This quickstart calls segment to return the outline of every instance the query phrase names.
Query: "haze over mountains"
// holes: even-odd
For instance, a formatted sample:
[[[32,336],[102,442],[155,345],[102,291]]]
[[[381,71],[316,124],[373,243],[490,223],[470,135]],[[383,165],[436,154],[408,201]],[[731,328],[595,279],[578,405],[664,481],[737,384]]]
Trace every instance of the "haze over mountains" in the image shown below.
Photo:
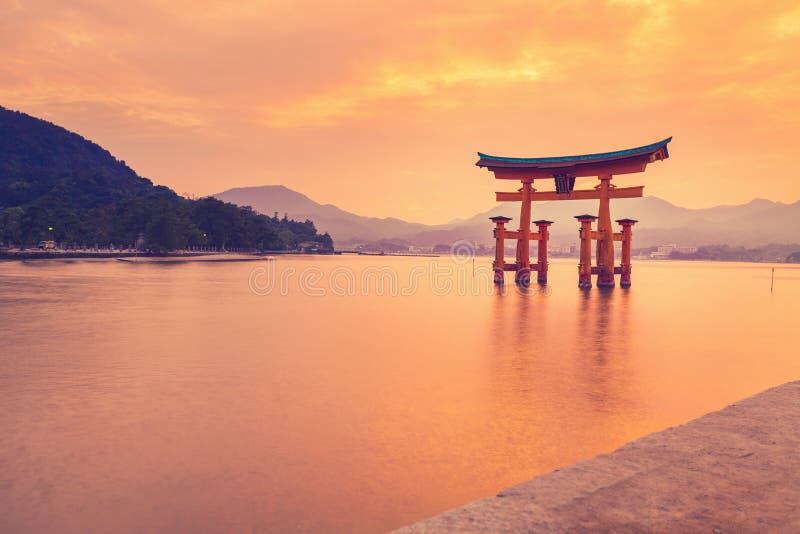
[[[653,195],[641,198],[613,200],[612,205],[612,218],[626,217],[640,220],[634,231],[635,246],[642,247],[671,243],[689,246],[716,244],[755,246],[770,243],[800,243],[800,201],[789,204],[760,199],[741,205],[694,209],[679,207]],[[488,217],[502,215],[514,218],[509,226],[514,228],[519,215],[519,203],[498,203],[495,207],[467,218],[440,225],[413,223],[394,218],[376,218],[359,216],[329,204],[320,204],[302,194],[280,185],[234,188],[213,196],[222,200],[251,208],[268,215],[287,213],[290,218],[313,220],[320,231],[329,232],[338,247],[383,239],[402,239],[419,246],[446,244],[461,239],[487,244],[492,241],[492,225]],[[553,245],[569,244],[577,241],[577,224],[573,216],[584,213],[597,213],[597,202],[588,200],[535,203],[532,218],[552,220],[551,234]]]
[[[328,204],[323,205],[298,192],[277,185],[231,189],[213,196],[223,201],[252,208],[268,217],[261,217],[231,205],[225,206],[210,198],[191,202],[166,187],[154,185],[100,146],[49,122],[0,107],[0,243],[31,244],[47,238],[69,243],[134,243],[142,234],[151,247],[168,250],[190,246],[292,248],[313,240],[330,249],[330,238],[316,232],[329,232],[340,250],[353,244],[391,241],[426,247],[466,240],[489,245],[492,241],[492,225],[487,218],[498,214],[514,218],[509,226],[516,229],[519,203],[499,203],[484,212],[437,226],[413,223],[394,218],[363,217]],[[639,219],[633,235],[636,248],[671,243],[685,246],[720,245],[755,247],[771,243],[788,244],[800,243],[800,202],[789,204],[758,199],[742,205],[697,209],[683,208],[653,196],[635,199],[616,199],[612,204],[612,217]],[[552,220],[551,234],[554,247],[577,242],[576,214],[597,212],[596,200],[536,203],[532,218]],[[294,219],[313,221],[314,225],[282,220],[283,213]]]
[[[395,218],[378,218],[361,216],[343,210],[331,204],[319,204],[303,194],[281,185],[270,185],[230,189],[213,196],[221,200],[242,206],[250,206],[256,211],[271,216],[277,213],[280,218],[285,214],[290,218],[298,220],[311,219],[318,229],[325,228],[322,232],[329,232],[337,244],[368,241],[375,241],[385,238],[393,238],[411,236],[425,232],[430,227],[419,223],[411,223]]]

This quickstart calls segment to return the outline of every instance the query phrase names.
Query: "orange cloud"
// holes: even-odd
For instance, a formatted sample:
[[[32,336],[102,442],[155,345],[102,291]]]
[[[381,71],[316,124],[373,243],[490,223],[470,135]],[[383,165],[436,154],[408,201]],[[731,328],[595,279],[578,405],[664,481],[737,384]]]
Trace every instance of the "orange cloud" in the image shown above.
[[[428,105],[453,107],[465,104],[458,93],[460,86],[471,86],[489,89],[539,80],[546,76],[550,66],[546,61],[536,61],[527,53],[512,63],[499,65],[495,62],[470,58],[454,58],[445,65],[427,66],[411,66],[377,65],[375,73],[357,83],[351,83],[335,88],[330,92],[300,97],[301,99],[263,107],[265,122],[269,127],[282,128],[310,125],[319,126],[335,124],[339,120],[350,118],[363,118],[380,114],[383,107],[398,99],[418,98],[421,105]]]
[[[103,144],[148,177],[182,191],[206,194],[241,185],[284,183],[317,199],[370,215],[407,217],[434,223],[490,207],[496,183],[472,165],[476,150],[515,155],[541,155],[614,149],[675,135],[671,160],[642,176],[648,192],[689,207],[750,200],[754,195],[794,202],[800,195],[800,184],[791,174],[800,132],[798,85],[800,81],[800,11],[795,2],[610,1],[486,2],[252,2],[242,5],[220,2],[140,2],[136,6],[94,0],[5,2],[0,27],[0,103],[58,122]]]

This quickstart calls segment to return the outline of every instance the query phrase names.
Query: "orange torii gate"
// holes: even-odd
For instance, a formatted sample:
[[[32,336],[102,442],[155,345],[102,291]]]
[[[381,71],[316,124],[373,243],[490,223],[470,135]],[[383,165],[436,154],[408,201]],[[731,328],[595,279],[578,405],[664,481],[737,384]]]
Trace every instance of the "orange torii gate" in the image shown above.
[[[642,197],[643,186],[619,188],[611,183],[613,175],[643,172],[648,163],[669,158],[667,146],[672,137],[641,147],[611,152],[585,155],[533,158],[501,157],[478,153],[480,158],[476,165],[491,170],[497,179],[519,180],[523,186],[516,192],[496,192],[497,202],[521,201],[519,230],[509,231],[504,226],[512,219],[505,217],[491,217],[495,224],[496,254],[494,264],[495,282],[502,285],[505,271],[515,271],[515,282],[522,284],[530,284],[530,270],[537,270],[537,281],[544,283],[547,279],[547,245],[550,221],[534,221],[539,232],[531,232],[531,205],[534,201],[599,199],[598,216],[588,215],[575,216],[580,222],[581,253],[579,267],[579,288],[591,287],[591,274],[597,274],[597,287],[614,287],[614,274],[621,274],[620,286],[630,286],[630,249],[633,226],[637,221],[628,218],[616,221],[622,226],[622,232],[614,233],[611,224],[610,199]],[[574,190],[576,177],[597,176],[600,182],[593,190]],[[504,256],[505,239],[517,239],[515,263],[506,263]],[[538,191],[532,187],[534,180],[555,180],[556,191]],[[622,261],[619,267],[614,266],[614,241],[622,241]],[[532,265],[530,259],[530,240],[538,241],[538,261]],[[596,266],[591,265],[591,240],[596,240]],[[592,230],[592,223],[597,220],[597,230]]]

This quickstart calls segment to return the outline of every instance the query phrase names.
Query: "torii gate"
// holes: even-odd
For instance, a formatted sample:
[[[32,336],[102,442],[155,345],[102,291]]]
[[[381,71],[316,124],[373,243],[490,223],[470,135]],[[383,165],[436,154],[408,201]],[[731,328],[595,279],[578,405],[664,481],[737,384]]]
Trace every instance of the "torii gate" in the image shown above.
[[[539,231],[531,232],[531,203],[535,201],[599,199],[598,216],[588,215],[577,216],[581,224],[581,258],[579,266],[579,288],[591,287],[591,274],[597,274],[597,287],[611,287],[615,285],[614,274],[621,274],[621,287],[630,286],[630,247],[633,224],[638,222],[629,218],[616,221],[622,226],[622,232],[614,233],[611,225],[610,198],[633,198],[643,196],[643,186],[618,188],[611,183],[613,175],[643,172],[648,163],[669,158],[667,144],[671,141],[671,137],[650,145],[618,151],[585,155],[533,158],[501,157],[478,153],[480,158],[476,165],[491,170],[497,179],[521,181],[522,187],[516,192],[496,192],[497,202],[521,201],[520,223],[518,231],[506,231],[505,224],[512,219],[505,217],[491,217],[495,224],[496,254],[494,264],[495,282],[502,285],[504,271],[511,270],[516,271],[515,282],[522,284],[530,284],[530,270],[536,270],[538,282],[547,282],[547,244],[550,221],[535,221]],[[576,177],[598,176],[600,184],[589,190],[574,190]],[[504,257],[505,239],[517,239],[516,258],[514,264],[506,264]],[[556,191],[538,191],[532,187],[534,180],[554,179]],[[613,243],[616,239],[623,242],[622,265],[615,268]],[[530,261],[530,240],[538,240],[538,261],[533,265]],[[591,266],[591,239],[596,240],[596,267]],[[596,232],[591,227],[594,219],[598,221]]]

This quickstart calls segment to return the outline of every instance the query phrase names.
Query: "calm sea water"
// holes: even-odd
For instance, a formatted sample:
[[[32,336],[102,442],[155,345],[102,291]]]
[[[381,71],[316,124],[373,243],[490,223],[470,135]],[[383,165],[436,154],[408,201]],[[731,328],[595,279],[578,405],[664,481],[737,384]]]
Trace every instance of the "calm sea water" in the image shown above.
[[[609,451],[644,434],[686,421],[768,387],[799,377],[800,269],[778,265],[774,293],[770,294],[770,265],[636,262],[632,289],[578,291],[576,260],[553,261],[547,290],[535,286],[521,293],[511,284],[500,294],[488,285],[488,259],[458,263],[447,258],[281,257],[273,263],[129,264],[113,261],[0,262],[0,532],[86,532],[381,531],[412,522],[570,463]]]

